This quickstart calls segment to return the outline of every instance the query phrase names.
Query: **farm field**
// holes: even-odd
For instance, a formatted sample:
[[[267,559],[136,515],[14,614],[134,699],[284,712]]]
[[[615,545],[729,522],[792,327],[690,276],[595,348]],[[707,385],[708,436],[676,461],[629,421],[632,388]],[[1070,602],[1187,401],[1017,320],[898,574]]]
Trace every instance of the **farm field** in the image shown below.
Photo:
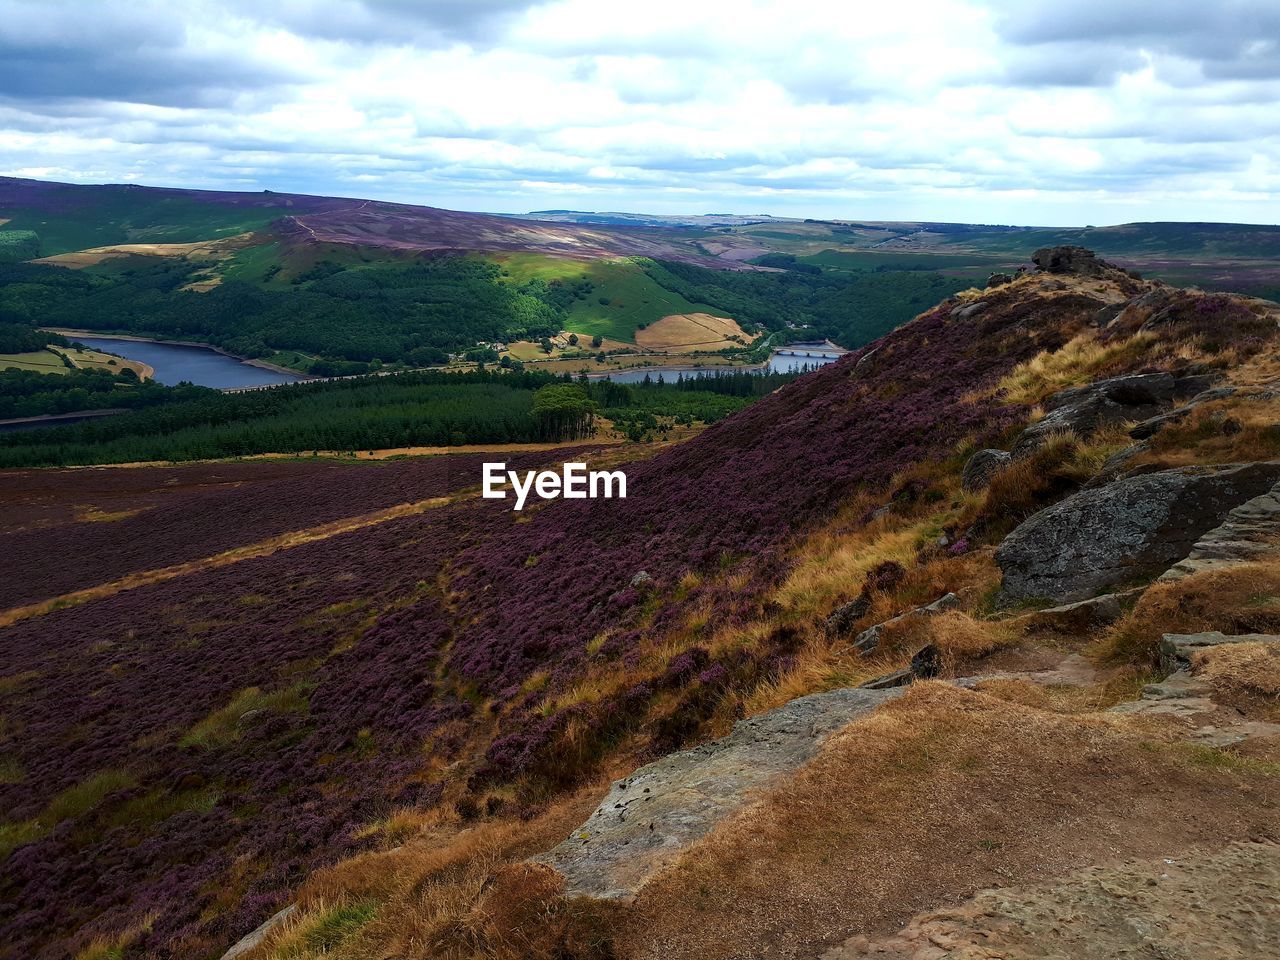
[[[705,313],[668,315],[636,332],[636,344],[646,350],[663,351],[674,353],[708,352],[729,349],[737,349],[747,347],[753,339],[732,319]]]
[[[68,369],[63,360],[64,355],[76,368],[117,373],[124,369],[132,369],[142,380],[151,377],[154,371],[147,364],[95,351],[61,347],[16,354],[0,354],[0,370],[8,368],[58,375],[67,373]]]
[[[0,370],[11,368],[35,372],[59,375],[67,373],[67,368],[60,356],[50,350],[43,350],[12,354],[0,354]]]

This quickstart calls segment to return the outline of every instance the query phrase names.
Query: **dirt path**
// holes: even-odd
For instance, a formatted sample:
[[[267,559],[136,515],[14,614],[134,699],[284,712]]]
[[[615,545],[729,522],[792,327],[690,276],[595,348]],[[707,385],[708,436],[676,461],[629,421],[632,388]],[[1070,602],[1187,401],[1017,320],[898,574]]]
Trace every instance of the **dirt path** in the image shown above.
[[[630,960],[772,957],[811,960],[854,935],[888,938],[919,914],[969,900],[985,889],[1060,882],[1060,878],[1128,857],[1178,857],[1190,851],[1220,850],[1235,841],[1280,837],[1280,782],[1268,774],[1272,754],[1238,763],[1173,742],[1171,730],[1113,716],[1052,714],[937,683],[917,687],[831,739],[820,755],[791,780],[729,820],[641,891],[619,937],[618,954]],[[1019,955],[922,953],[910,960],[982,960]]]
[[[156,569],[136,572],[111,582],[76,591],[36,603],[0,612],[0,628],[63,608],[115,595],[121,592],[268,555],[284,549],[288,549],[427,511],[453,502],[458,494],[403,504],[355,517],[347,518],[310,528],[286,533],[211,556]]]

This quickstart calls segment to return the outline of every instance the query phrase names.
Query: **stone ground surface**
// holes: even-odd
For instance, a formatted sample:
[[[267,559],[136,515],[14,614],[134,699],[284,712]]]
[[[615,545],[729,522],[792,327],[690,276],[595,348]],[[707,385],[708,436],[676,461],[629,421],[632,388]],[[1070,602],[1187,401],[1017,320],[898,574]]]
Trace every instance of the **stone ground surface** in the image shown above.
[[[631,899],[644,883],[716,824],[751,800],[756,791],[783,774],[793,772],[814,755],[830,734],[903,692],[899,689],[883,690],[842,689],[799,698],[773,711],[738,722],[729,735],[639,768],[631,776],[615,782],[603,802],[586,822],[540,860],[564,874],[568,893],[625,901]]]
[[[1207,960],[1260,960],[1280,954],[1280,847],[1269,843],[1241,843],[1213,853],[1131,863],[1112,868],[1091,867],[1049,884],[984,891],[962,906],[921,915],[896,935],[885,938],[857,937],[823,954],[821,960]]]
[[[1186,559],[1177,563],[1158,579],[1162,581],[1176,580],[1205,570],[1258,559],[1273,554],[1280,545],[1280,482],[1269,490],[1232,510],[1221,525],[1208,532],[1196,542]]]

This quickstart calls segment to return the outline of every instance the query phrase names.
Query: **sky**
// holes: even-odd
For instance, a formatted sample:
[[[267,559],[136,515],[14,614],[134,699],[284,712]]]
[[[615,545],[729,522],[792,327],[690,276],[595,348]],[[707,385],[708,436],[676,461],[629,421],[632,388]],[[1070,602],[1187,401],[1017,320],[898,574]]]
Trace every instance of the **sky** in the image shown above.
[[[299,192],[393,200],[468,210],[519,212],[550,208],[1064,225],[1160,220],[1280,221],[1280,0],[1077,0],[1062,4],[1012,0],[767,0],[183,0],[0,0],[0,175],[71,181]]]

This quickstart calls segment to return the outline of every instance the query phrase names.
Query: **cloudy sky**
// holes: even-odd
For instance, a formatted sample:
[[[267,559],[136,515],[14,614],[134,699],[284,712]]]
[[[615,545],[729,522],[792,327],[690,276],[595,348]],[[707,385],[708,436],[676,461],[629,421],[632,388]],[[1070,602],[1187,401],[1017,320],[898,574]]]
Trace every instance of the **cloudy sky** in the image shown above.
[[[409,201],[462,209],[516,212],[553,207],[669,213],[726,212],[881,219],[923,219],[1064,225],[1168,218],[1280,223],[1280,0],[1072,0],[938,0],[811,2],[800,0],[216,0],[0,0],[0,174],[74,181],[282,190]]]

